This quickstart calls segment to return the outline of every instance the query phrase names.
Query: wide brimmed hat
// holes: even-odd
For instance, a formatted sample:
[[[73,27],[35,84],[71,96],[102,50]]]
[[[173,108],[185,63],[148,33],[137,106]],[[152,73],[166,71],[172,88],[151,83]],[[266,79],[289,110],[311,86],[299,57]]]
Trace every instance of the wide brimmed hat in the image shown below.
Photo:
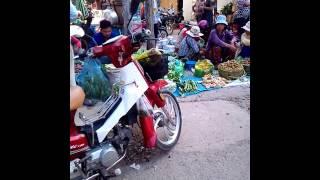
[[[245,26],[242,27],[243,29],[249,32],[250,32],[250,21],[248,21]]]
[[[197,26],[192,26],[192,28],[185,33],[193,37],[198,37],[203,36],[203,33],[200,32],[200,28]]]
[[[224,15],[218,15],[216,18],[216,24],[223,24],[228,25],[228,22],[226,20],[226,16]]]

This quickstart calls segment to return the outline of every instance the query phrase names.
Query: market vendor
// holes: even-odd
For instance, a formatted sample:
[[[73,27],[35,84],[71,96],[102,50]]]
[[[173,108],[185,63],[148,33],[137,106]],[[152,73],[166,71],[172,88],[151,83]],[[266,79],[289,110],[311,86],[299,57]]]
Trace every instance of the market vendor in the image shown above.
[[[216,19],[215,29],[212,30],[209,37],[206,49],[208,58],[216,65],[220,63],[228,58],[234,58],[236,50],[236,48],[235,44],[236,38],[226,29],[228,24],[226,20],[226,16],[222,15],[218,15]]]
[[[198,42],[199,41],[201,36],[203,36],[204,35],[200,32],[200,28],[197,26],[192,26],[192,28],[186,32],[187,36],[181,41],[180,46],[178,53],[180,59],[185,58],[193,59],[197,59],[197,57],[200,57],[200,50]]]
[[[97,45],[101,45],[108,40],[115,37],[119,35],[119,34],[114,31],[110,21],[104,19],[100,21],[100,28],[99,32],[95,33],[93,37],[97,44]],[[106,56],[103,56],[99,58],[102,64],[107,64],[111,63],[111,59]],[[91,41],[89,46],[90,48],[95,46],[96,45],[92,42]]]
[[[93,37],[97,44],[100,45],[101,45],[108,40],[116,36],[118,36],[113,31],[112,26],[110,21],[104,19],[100,21],[100,25],[99,29],[100,28],[99,32],[95,33]]]
[[[248,21],[245,26],[244,26],[241,28],[245,30],[245,31],[241,36],[240,46],[236,54],[236,56],[241,56],[243,58],[250,58],[250,21]]]

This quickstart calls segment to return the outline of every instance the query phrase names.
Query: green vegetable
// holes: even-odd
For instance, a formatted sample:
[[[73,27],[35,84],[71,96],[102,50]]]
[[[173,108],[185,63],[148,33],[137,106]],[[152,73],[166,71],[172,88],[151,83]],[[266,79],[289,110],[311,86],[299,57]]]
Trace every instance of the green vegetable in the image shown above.
[[[179,91],[183,94],[187,92],[193,92],[197,91],[197,86],[195,81],[191,80],[186,80],[188,81],[182,81],[177,83],[177,85],[179,89]]]

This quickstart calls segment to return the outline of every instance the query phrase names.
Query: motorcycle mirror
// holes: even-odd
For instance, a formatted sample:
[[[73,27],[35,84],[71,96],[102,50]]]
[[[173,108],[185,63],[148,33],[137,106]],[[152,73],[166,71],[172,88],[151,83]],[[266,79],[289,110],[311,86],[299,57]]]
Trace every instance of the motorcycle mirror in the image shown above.
[[[84,30],[79,26],[75,25],[71,25],[70,28],[70,36],[74,36],[80,38],[84,36],[85,34]]]

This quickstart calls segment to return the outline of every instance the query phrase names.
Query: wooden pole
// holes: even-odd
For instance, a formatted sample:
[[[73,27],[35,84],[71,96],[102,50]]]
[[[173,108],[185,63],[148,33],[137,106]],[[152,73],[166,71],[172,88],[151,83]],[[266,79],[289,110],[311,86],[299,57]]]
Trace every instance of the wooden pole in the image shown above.
[[[147,25],[148,23],[148,28],[151,32],[151,36],[152,38],[156,37],[154,35],[154,14],[153,10],[154,4],[154,0],[146,0],[145,3],[146,18],[148,22]],[[155,47],[155,41],[152,40],[150,41],[151,40],[147,41],[147,49],[150,49]]]

